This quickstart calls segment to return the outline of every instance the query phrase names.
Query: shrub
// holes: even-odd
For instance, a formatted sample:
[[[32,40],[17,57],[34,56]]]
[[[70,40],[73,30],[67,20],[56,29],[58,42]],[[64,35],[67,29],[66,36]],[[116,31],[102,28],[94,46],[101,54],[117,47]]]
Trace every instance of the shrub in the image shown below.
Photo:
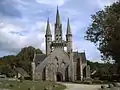
[[[84,84],[92,84],[93,79],[91,78],[84,78],[83,81]]]
[[[104,82],[100,80],[93,80],[92,83],[97,84],[102,84]]]
[[[83,81],[93,81],[93,79],[91,78],[84,78]]]
[[[11,88],[15,86],[11,84],[8,86],[11,87]]]
[[[105,89],[106,88],[103,84],[101,87],[101,89]]]
[[[92,81],[83,81],[83,84],[92,84]]]
[[[84,82],[80,81],[77,80],[77,81],[72,82],[75,83],[82,84]]]

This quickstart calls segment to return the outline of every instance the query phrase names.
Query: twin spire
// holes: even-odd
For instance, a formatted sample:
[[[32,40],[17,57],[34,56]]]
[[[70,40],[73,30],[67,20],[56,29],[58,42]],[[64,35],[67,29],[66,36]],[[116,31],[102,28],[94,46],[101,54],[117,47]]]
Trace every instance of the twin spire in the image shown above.
[[[59,10],[57,6],[57,8],[56,20],[56,24],[59,25],[61,24],[60,19]],[[51,32],[49,22],[49,17],[47,21],[47,22],[46,35],[51,35]],[[72,34],[71,31],[69,20],[69,19],[68,17],[67,26],[67,31],[66,35],[71,35]]]
[[[68,17],[67,28],[67,35],[72,35],[70,26],[69,19]]]
[[[57,6],[57,10],[56,19],[56,24],[58,25],[62,24],[60,22],[60,19],[59,10]]]
[[[51,35],[50,24],[49,23],[49,19],[48,17],[47,23],[46,34],[47,35]]]

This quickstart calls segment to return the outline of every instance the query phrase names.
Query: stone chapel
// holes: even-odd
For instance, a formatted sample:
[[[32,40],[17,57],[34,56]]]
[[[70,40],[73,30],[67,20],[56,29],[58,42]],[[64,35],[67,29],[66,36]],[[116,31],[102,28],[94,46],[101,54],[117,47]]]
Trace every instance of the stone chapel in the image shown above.
[[[88,64],[87,66],[87,61],[86,59],[85,52],[80,53],[78,52],[73,52],[72,43],[73,43],[72,38],[72,33],[71,31],[69,19],[68,18],[67,25],[66,36],[66,40],[63,40],[62,33],[62,24],[60,20],[60,17],[58,7],[57,9],[56,20],[54,32],[54,40],[52,40],[52,36],[50,27],[49,23],[49,19],[47,20],[47,24],[45,37],[46,47],[46,54],[35,54],[33,59],[32,66],[32,76],[33,80],[41,80],[58,81],[68,81],[83,80],[85,78],[89,78],[90,76],[90,68]],[[64,47],[68,48],[66,49],[68,50],[64,50]]]

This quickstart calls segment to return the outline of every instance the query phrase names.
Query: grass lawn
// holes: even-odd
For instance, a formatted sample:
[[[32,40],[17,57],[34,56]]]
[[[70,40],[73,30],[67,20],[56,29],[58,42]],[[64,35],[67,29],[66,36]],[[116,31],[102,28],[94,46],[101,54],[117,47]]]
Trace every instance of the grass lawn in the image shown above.
[[[66,87],[62,85],[58,84],[57,84],[54,82],[44,81],[46,82],[40,81],[33,81],[35,82],[29,81],[18,82],[16,81],[0,81],[0,89],[4,89],[17,90],[44,90],[45,88],[49,88],[51,90],[64,90]]]
[[[113,87],[115,88],[111,88],[99,89],[100,90],[120,90],[120,88],[118,87]]]

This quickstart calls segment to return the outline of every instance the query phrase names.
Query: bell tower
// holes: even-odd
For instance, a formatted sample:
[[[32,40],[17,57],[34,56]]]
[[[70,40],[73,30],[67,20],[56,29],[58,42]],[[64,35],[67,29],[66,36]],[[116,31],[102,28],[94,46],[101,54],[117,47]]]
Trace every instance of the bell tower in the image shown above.
[[[45,37],[46,41],[45,39],[46,43],[46,55],[48,55],[51,51],[51,46],[52,40],[52,36],[49,23],[49,19],[48,17],[47,24],[46,33]]]
[[[67,26],[66,39],[67,48],[67,52],[69,56],[70,60],[70,70],[69,75],[71,76],[71,80],[74,81],[74,68],[73,57],[73,53],[72,48],[73,50],[72,45],[72,35],[70,25],[69,19],[68,17]]]
[[[67,46],[67,52],[70,53],[72,52],[72,35],[70,26],[69,19],[68,17],[67,28],[66,38]]]
[[[56,19],[55,28],[55,41],[58,42],[62,42],[62,25],[60,21],[60,18],[58,6],[57,9]]]

